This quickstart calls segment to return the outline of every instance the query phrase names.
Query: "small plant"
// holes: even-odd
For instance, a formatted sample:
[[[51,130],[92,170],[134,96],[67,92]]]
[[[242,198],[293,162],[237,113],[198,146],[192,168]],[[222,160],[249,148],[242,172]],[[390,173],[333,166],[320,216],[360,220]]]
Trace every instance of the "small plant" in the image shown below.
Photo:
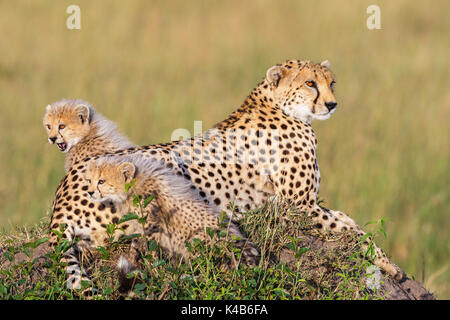
[[[233,243],[242,240],[233,236],[229,242],[229,221],[223,212],[220,217],[218,230],[208,229],[209,242],[195,239],[185,244],[192,257],[186,261],[165,255],[155,240],[148,240],[141,234],[134,234],[116,238],[122,223],[134,220],[144,227],[147,221],[146,209],[154,197],[143,198],[133,194],[134,210],[122,216],[118,223],[108,225],[106,229],[108,240],[106,244],[98,248],[91,264],[87,264],[92,282],[83,284],[83,288],[95,287],[98,291],[90,299],[118,299],[121,295],[115,265],[119,256],[129,250],[130,242],[134,240],[143,240],[147,250],[140,260],[139,272],[127,274],[133,285],[133,295],[126,299],[341,299],[383,299],[382,293],[368,287],[366,281],[368,268],[372,267],[373,250],[370,245],[380,235],[386,236],[384,219],[367,223],[377,226],[361,239],[348,234],[328,239],[321,248],[313,247],[317,241],[311,227],[314,223],[302,213],[298,212],[285,202],[269,203],[261,209],[246,213],[241,223],[244,233],[260,251],[261,259],[258,265],[252,268],[241,263],[242,249]],[[3,241],[0,260],[0,299],[84,299],[80,292],[74,292],[66,288],[65,264],[61,260],[67,250],[77,243],[63,239],[64,225],[54,232],[58,239],[55,249],[38,256],[35,251],[47,245],[47,237],[39,237],[19,243],[12,241]],[[369,240],[368,250],[362,250],[361,246],[364,240]],[[127,192],[134,187],[133,182],[127,186]]]
[[[366,257],[368,257],[373,260],[375,258],[375,254],[374,239],[378,237],[379,235],[383,235],[385,239],[386,237],[387,239],[387,234],[385,230],[385,224],[388,219],[389,221],[389,218],[382,218],[376,221],[370,221],[365,224],[365,226],[370,225],[375,225],[375,230],[371,232],[367,232],[361,239],[361,243],[364,243],[367,239],[368,241],[368,248],[365,254]]]

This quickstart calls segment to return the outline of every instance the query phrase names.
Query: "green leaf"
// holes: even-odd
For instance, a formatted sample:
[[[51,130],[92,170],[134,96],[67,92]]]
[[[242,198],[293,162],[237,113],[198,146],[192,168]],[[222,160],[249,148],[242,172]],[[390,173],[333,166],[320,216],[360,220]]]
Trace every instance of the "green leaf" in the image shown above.
[[[214,237],[214,232],[211,228],[207,227],[206,230],[207,234],[209,235],[211,239]]]
[[[26,254],[27,257],[31,257],[31,253],[28,247],[23,247],[22,252]]]
[[[125,184],[125,191],[128,193],[130,189],[136,186],[136,181],[134,179],[129,183]]]
[[[112,288],[107,288],[103,290],[103,295],[106,296],[112,294],[113,292]]]
[[[226,212],[222,210],[220,214],[219,224],[220,223],[221,223],[225,221],[227,217],[227,216]]]
[[[53,229],[52,231],[51,229],[51,233],[55,234],[55,235],[59,237],[57,238],[61,238],[62,237],[62,233],[58,231]]]
[[[363,243],[367,238],[371,236],[371,233],[367,233],[361,238],[360,242]]]
[[[11,263],[14,259],[14,255],[7,251],[6,252],[5,250],[4,255]]]
[[[82,290],[86,289],[90,286],[91,282],[86,280],[81,280],[80,283],[82,288],[81,288]]]
[[[139,283],[134,286],[134,291],[138,293],[141,291],[142,291],[146,288],[146,284],[144,283]]]
[[[369,222],[365,223],[365,226],[372,224],[376,224],[378,222],[373,220],[371,221],[367,221]]]
[[[191,242],[187,241],[185,243],[187,248],[189,252],[192,252],[193,248]]]
[[[231,235],[232,241],[237,241],[242,240],[242,237],[234,235]]]
[[[219,237],[223,238],[226,237],[227,233],[227,231],[223,230],[222,229],[219,233]]]
[[[147,219],[147,215],[143,217],[138,219],[138,222],[143,225],[146,223]]]
[[[147,243],[148,250],[151,252],[152,251],[156,250],[158,244],[157,244],[156,240],[149,240]]]
[[[95,249],[103,254],[106,254],[107,253],[107,249],[106,251],[105,247],[101,246],[100,246]]]
[[[305,248],[300,248],[296,254],[295,257],[297,259],[302,255],[307,252],[311,250],[312,249],[308,248],[304,247]]]
[[[162,260],[158,260],[153,263],[153,267],[156,267],[154,268],[164,265],[166,263],[165,260],[164,260],[160,259]]]
[[[133,200],[133,204],[137,209],[139,206],[140,201],[141,203],[142,197],[143,196],[138,195],[134,195]]]
[[[108,235],[112,235],[115,233],[116,227],[115,229],[116,225],[114,224],[108,224],[106,230]]]
[[[134,233],[136,234],[126,235],[122,237],[121,236],[121,240],[127,240],[140,237],[143,236],[139,233]]]
[[[296,246],[297,245],[293,242],[291,242],[286,245],[290,250],[291,250],[295,252]]]
[[[289,292],[286,289],[282,288],[278,287],[280,288],[277,288],[273,289],[274,293],[279,296],[281,297],[290,296]]]
[[[155,197],[154,195],[150,195],[149,197],[144,200],[143,204],[143,208],[146,208]]]
[[[135,220],[139,219],[139,216],[136,214],[132,212],[130,212],[126,214],[120,219],[119,224],[126,222],[126,221]]]
[[[33,242],[28,243],[24,244],[24,246],[34,249],[40,245],[48,241],[48,238],[41,238],[43,239],[39,239]]]

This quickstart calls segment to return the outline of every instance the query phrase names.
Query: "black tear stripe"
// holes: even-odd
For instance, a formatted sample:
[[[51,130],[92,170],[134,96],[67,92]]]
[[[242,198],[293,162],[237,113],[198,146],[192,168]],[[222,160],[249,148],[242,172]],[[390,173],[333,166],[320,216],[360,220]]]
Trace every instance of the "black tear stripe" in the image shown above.
[[[314,85],[314,87],[317,91],[317,95],[313,102],[315,104],[316,104],[318,99],[320,95],[320,92],[315,82],[314,83],[313,87]]]
[[[320,92],[315,83],[314,82],[314,86],[317,91],[317,95],[313,102],[314,104],[313,103],[312,113],[315,113],[315,106],[320,95]]]

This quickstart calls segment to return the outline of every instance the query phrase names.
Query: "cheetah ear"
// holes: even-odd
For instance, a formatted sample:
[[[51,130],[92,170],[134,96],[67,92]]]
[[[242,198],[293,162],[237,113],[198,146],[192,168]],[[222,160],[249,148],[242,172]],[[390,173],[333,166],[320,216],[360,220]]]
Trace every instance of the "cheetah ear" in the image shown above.
[[[271,86],[273,87],[277,87],[278,86],[281,79],[285,76],[287,72],[286,68],[285,68],[280,65],[275,65],[267,70],[266,74],[266,78]]]
[[[81,123],[84,124],[84,122],[89,121],[90,115],[90,110],[88,106],[83,104],[80,104],[75,107],[75,110],[77,114],[81,120]]]
[[[50,112],[51,108],[51,106],[49,103],[46,107],[46,112]]]
[[[327,60],[325,60],[321,62],[320,65],[323,66],[328,69],[330,68],[330,62]]]
[[[126,183],[129,183],[134,177],[136,169],[134,165],[135,164],[133,164],[129,162],[123,162],[119,167],[119,168],[124,176],[125,178]]]

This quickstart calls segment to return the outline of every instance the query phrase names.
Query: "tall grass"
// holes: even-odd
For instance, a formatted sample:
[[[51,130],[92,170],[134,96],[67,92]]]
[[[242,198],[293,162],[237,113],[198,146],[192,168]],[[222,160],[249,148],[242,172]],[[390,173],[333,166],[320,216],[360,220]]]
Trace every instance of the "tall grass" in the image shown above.
[[[65,27],[66,9],[73,1],[39,1],[5,1],[0,3],[0,73],[1,112],[0,125],[0,172],[3,182],[0,186],[0,227],[10,231],[14,225],[33,224],[48,213],[57,184],[63,176],[63,155],[47,143],[41,122],[46,104],[64,98],[82,98],[90,102],[107,117],[116,121],[123,132],[139,145],[168,141],[174,128],[186,128],[193,132],[193,120],[202,120],[204,130],[221,120],[240,105],[244,98],[264,75],[267,68],[289,58],[309,59],[315,61],[329,59],[337,78],[338,111],[330,120],[313,124],[319,140],[319,160],[322,178],[320,194],[328,207],[347,212],[360,223],[389,216],[388,240],[382,245],[399,265],[441,297],[450,297],[449,186],[449,139],[450,71],[448,38],[450,2],[443,0],[430,4],[419,1],[377,1],[381,9],[382,30],[366,29],[366,9],[373,1],[293,1],[126,1],[76,1],[81,8],[82,30],[69,30]]]

